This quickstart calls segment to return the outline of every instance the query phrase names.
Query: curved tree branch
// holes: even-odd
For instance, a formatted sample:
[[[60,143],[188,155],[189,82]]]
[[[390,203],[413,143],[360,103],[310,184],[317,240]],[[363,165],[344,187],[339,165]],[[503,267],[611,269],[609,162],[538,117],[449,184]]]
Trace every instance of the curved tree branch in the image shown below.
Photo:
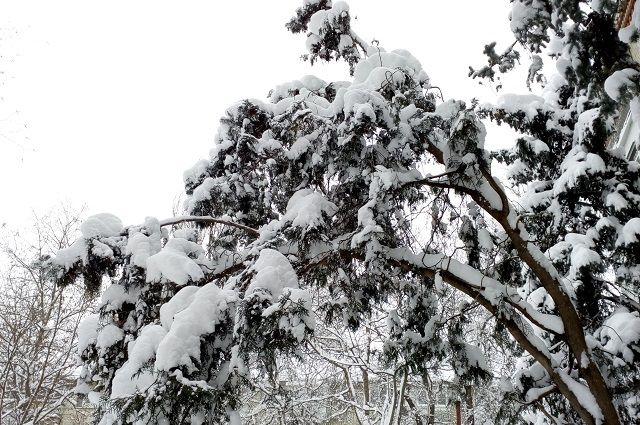
[[[160,221],[160,225],[161,227],[173,225],[186,222],[200,223],[213,224],[220,224],[228,226],[235,227],[244,231],[251,235],[256,237],[260,236],[260,232],[254,228],[227,220],[220,219],[208,216],[180,216]]]

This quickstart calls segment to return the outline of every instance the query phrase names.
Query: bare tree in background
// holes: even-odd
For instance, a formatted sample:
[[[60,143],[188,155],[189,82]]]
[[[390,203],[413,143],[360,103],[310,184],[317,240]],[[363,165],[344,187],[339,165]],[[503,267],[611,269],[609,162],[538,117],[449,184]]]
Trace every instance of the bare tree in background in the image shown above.
[[[46,266],[51,254],[68,245],[75,237],[80,221],[81,211],[62,207],[44,216],[34,216],[33,228],[25,232],[8,230],[4,227],[0,232],[0,424],[42,424],[57,423],[60,407],[65,402],[73,404],[73,388],[75,384],[77,330],[81,319],[91,309],[91,302],[79,287],[68,287],[63,290],[53,283]]]

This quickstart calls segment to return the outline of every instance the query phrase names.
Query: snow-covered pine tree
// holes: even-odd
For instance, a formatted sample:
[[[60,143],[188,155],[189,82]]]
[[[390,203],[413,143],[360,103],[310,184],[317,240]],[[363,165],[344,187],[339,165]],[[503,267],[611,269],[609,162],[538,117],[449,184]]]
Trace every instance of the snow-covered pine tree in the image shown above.
[[[222,120],[211,156],[185,173],[188,216],[164,221],[149,219],[142,225],[125,227],[112,215],[93,216],[82,226],[83,237],[54,260],[61,285],[81,276],[96,291],[104,275],[112,278],[102,297],[101,314],[85,322],[82,341],[83,380],[91,398],[100,404],[99,423],[238,423],[239,393],[251,388],[254,371],[271,371],[278,356],[297,355],[315,328],[309,288],[323,287],[332,298],[320,307],[327,317],[356,329],[375,307],[385,307],[393,293],[403,292],[409,301],[390,324],[389,354],[408,359],[412,374],[436,358],[450,363],[463,386],[492,375],[480,349],[467,343],[465,309],[478,305],[494,318],[485,334],[521,357],[512,376],[502,378],[505,421],[533,412],[548,421],[618,424],[640,421],[640,310],[637,297],[640,280],[640,167],[607,147],[621,103],[630,100],[633,113],[638,112],[639,70],[614,27],[615,1],[512,0],[511,26],[517,42],[500,55],[488,45],[489,65],[470,75],[491,78],[514,67],[520,49],[534,54],[528,84],[540,81],[541,54],[550,54],[559,71],[548,83],[542,95],[505,95],[497,105],[477,105],[454,100],[437,103],[422,65],[407,51],[372,48],[352,28],[347,3],[324,0],[306,0],[287,26],[293,32],[306,32],[309,60],[345,59],[353,76],[350,82],[328,83],[309,76],[275,87],[267,102],[246,99],[230,108]],[[485,117],[510,126],[521,134],[510,151],[490,152],[485,149]],[[443,318],[440,295],[448,285],[469,298],[456,315]],[[500,181],[490,170],[493,159],[512,165],[508,180]],[[169,235],[168,226],[189,220],[208,232],[183,229]],[[626,41],[638,39],[635,24],[621,34]]]

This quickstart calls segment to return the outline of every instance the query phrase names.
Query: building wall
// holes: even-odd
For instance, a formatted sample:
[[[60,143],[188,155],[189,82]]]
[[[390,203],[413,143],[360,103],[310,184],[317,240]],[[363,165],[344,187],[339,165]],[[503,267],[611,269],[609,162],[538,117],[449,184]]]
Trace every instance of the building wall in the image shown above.
[[[638,161],[640,158],[640,153],[638,148],[640,144],[640,126],[637,121],[632,116],[630,111],[626,117],[623,125],[619,134],[618,143],[614,146],[620,149],[624,156],[630,160]]]
[[[93,423],[93,414],[95,409],[87,402],[77,405],[79,406],[74,406],[69,403],[63,404],[60,409],[60,425],[85,425]]]
[[[619,148],[621,152],[627,159],[636,161],[640,160],[640,126],[638,117],[634,118],[627,105],[621,112],[617,126],[618,134],[613,140],[612,147]],[[618,12],[616,18],[616,27],[620,29],[630,25],[633,12],[637,0],[620,0]],[[640,43],[637,42],[630,45],[630,53],[632,57],[636,62],[640,63]]]

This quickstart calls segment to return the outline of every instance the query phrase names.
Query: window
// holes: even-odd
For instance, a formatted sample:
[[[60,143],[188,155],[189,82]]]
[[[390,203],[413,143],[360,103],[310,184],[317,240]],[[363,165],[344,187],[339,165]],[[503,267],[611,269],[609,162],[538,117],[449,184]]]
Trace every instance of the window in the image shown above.
[[[627,154],[627,159],[631,160],[636,161],[640,160],[640,153],[638,149],[638,141],[637,141],[633,143],[632,143],[630,148]]]

